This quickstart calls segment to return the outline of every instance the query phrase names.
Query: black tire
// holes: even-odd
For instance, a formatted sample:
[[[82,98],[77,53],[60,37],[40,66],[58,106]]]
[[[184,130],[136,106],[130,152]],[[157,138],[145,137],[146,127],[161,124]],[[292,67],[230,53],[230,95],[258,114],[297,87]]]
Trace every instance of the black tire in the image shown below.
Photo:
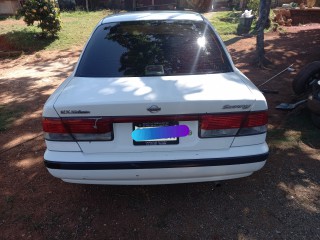
[[[307,91],[310,86],[309,85],[310,83],[313,79],[313,77],[319,77],[320,80],[320,61],[316,61],[307,65],[300,70],[300,71],[295,77],[292,83],[293,91],[298,95],[299,95]]]
[[[313,96],[309,96],[307,104],[308,108],[311,112],[315,114],[320,115],[320,102],[319,100],[314,98]]]
[[[314,113],[312,113],[311,116],[313,124],[318,128],[320,128],[320,115],[318,115]]]

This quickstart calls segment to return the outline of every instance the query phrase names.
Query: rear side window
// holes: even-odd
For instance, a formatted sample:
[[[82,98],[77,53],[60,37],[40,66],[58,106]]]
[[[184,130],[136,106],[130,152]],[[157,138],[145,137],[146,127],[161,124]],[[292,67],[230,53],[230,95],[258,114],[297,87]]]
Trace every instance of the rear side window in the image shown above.
[[[136,21],[132,22],[127,22],[103,24],[97,28],[89,42],[82,56],[76,72],[76,76],[81,77],[130,77],[179,75],[220,73],[233,71],[230,64],[215,34],[209,26],[205,22],[183,21]]]

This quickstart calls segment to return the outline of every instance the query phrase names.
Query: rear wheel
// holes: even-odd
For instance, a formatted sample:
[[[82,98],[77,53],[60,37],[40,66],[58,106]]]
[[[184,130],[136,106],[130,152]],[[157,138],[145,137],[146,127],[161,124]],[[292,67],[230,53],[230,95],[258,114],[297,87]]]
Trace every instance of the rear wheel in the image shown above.
[[[293,81],[292,84],[293,89],[295,93],[299,95],[308,91],[311,90],[311,86],[315,79],[316,80],[320,80],[320,61],[316,61],[307,65],[303,68],[301,70],[296,76]]]

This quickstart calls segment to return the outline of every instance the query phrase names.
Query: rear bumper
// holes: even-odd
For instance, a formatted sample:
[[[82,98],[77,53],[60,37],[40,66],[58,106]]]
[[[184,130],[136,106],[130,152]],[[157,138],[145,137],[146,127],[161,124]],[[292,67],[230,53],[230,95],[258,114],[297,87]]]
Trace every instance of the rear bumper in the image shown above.
[[[214,181],[230,179],[248,176],[262,168],[264,165],[268,156],[268,148],[266,144],[260,144],[260,145],[244,147],[230,148],[230,150],[218,152],[216,151],[201,152],[187,151],[179,153],[172,153],[168,154],[162,153],[152,153],[153,155],[146,156],[142,153],[123,155],[119,156],[110,154],[100,155],[84,154],[79,152],[75,153],[46,151],[45,158],[45,164],[49,172],[54,176],[61,179],[66,182],[88,184],[134,185],[165,184]],[[162,159],[160,160],[154,159],[157,157]],[[60,157],[64,159],[61,162]],[[187,156],[192,159],[186,159]]]
[[[198,159],[178,160],[150,161],[152,162],[144,161],[116,162],[59,162],[44,160],[45,166],[49,169],[74,170],[119,170],[142,169],[148,169],[171,168],[185,168],[196,167],[217,166],[221,166],[238,165],[262,162],[266,160],[269,153],[259,154],[260,155],[247,156],[224,158]]]

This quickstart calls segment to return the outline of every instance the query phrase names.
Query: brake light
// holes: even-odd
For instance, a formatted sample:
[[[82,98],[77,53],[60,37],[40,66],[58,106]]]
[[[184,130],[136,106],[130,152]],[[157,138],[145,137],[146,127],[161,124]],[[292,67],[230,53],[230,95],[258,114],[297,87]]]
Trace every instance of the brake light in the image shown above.
[[[234,114],[232,115],[206,115],[201,117],[201,129],[208,130],[227,129],[240,128],[242,121],[243,123],[244,115],[242,114]]]
[[[237,135],[240,136],[252,135],[264,133],[267,131],[268,116],[267,111],[263,111],[263,112],[250,112],[243,124]]]
[[[200,125],[200,137],[202,138],[225,137],[251,135],[264,133],[266,132],[267,116],[267,111],[261,112],[239,113],[232,114],[216,115],[205,115],[201,117],[199,125]]]
[[[266,111],[262,111],[264,112],[252,112],[247,116],[246,120],[243,125],[242,127],[254,127],[266,125],[268,121],[268,115]]]
[[[142,122],[165,121],[199,121],[199,137],[204,138],[224,137],[254,135],[257,134],[265,133],[267,129],[267,124],[268,118],[267,111],[261,111],[259,112],[250,112],[216,115],[218,114],[196,115],[184,115],[168,116],[146,117],[106,117],[81,119],[75,118],[45,118],[42,120],[43,130],[45,134],[45,139],[53,141],[109,141],[113,140],[113,123]]]
[[[42,122],[43,128],[44,133],[45,131],[45,137],[47,140],[66,141],[109,141],[113,139],[113,130],[112,123],[107,119],[100,118],[84,119],[74,119],[70,118],[66,119],[54,118],[44,118]]]

